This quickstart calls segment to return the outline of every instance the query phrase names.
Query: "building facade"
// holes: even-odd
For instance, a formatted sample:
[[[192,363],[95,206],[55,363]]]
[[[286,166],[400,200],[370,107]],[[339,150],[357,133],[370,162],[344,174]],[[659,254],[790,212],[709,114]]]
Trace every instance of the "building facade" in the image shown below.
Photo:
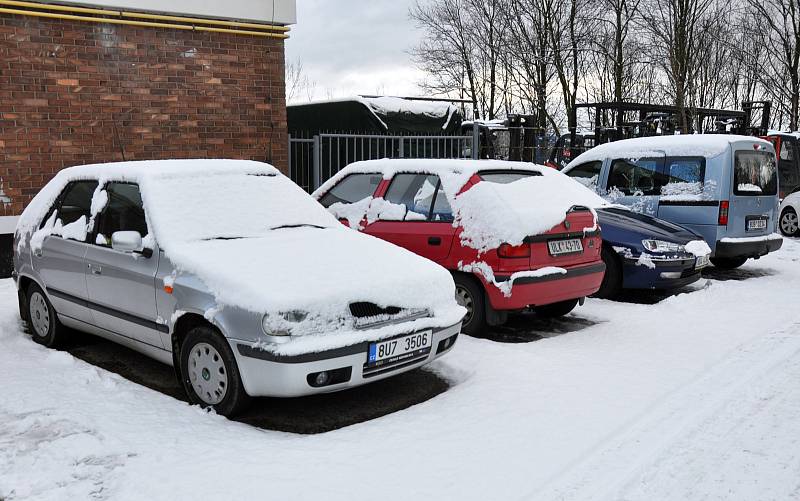
[[[288,168],[284,71],[284,42],[295,19],[295,0],[227,0],[223,2],[180,0],[117,0],[59,3],[0,0],[0,234],[12,234],[17,217],[40,188],[61,169],[72,165],[123,160],[178,158],[242,158],[269,162],[285,172]]]

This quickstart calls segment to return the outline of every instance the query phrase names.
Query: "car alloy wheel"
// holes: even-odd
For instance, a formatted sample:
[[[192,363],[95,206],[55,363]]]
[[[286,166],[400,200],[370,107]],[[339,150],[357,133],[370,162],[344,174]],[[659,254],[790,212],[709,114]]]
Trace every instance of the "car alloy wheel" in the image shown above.
[[[188,375],[192,386],[197,396],[205,403],[209,405],[215,405],[221,402],[224,398],[229,385],[227,372],[221,356],[213,346],[207,343],[199,343],[193,347],[189,357]]]
[[[797,213],[791,210],[785,210],[782,215],[780,219],[780,227],[783,234],[789,236],[793,236],[797,234],[799,225]]]
[[[35,335],[41,338],[46,338],[50,332],[50,312],[47,302],[41,293],[37,291],[32,294],[29,301],[29,313],[31,322]]]
[[[459,284],[456,287],[456,296],[455,298],[457,303],[467,309],[467,312],[462,321],[463,325],[468,325],[472,319],[474,312],[474,303],[471,293],[463,286]]]

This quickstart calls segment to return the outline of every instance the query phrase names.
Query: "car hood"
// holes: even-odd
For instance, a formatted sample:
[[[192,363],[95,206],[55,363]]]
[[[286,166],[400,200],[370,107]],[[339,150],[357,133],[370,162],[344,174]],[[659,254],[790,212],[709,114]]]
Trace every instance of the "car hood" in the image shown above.
[[[196,241],[177,244],[164,251],[179,273],[189,273],[202,281],[221,307],[228,305],[259,313],[277,313],[299,310],[333,318],[349,313],[349,304],[355,302],[370,302],[382,307],[394,306],[402,308],[426,309],[449,325],[459,321],[465,312],[455,301],[454,283],[448,271],[435,263],[389,243],[343,227],[329,228],[303,227],[277,229],[262,237],[236,239]]]
[[[686,228],[664,220],[622,208],[610,207],[596,209],[602,232],[612,228],[628,232],[635,232],[641,235],[641,239],[656,239],[679,244],[685,244],[691,241],[703,239],[698,235]]]

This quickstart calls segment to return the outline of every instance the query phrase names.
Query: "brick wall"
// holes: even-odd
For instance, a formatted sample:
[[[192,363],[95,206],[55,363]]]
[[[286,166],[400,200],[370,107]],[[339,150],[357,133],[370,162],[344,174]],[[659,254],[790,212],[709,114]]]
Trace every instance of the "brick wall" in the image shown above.
[[[122,149],[127,160],[147,159],[220,157],[253,159],[270,162],[285,172],[288,168],[285,101],[283,40],[251,36],[44,19],[0,14],[0,215],[18,215],[30,199],[58,170],[73,165],[122,160]]]

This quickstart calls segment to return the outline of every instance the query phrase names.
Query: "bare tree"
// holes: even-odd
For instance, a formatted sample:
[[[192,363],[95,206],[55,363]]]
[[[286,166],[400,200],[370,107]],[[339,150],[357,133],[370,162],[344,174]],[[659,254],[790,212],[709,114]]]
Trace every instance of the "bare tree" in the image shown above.
[[[295,101],[298,98],[303,97],[308,101],[312,100],[316,87],[316,83],[311,81],[304,71],[303,64],[301,60],[295,61],[287,61],[285,67],[286,95],[287,102]]]

